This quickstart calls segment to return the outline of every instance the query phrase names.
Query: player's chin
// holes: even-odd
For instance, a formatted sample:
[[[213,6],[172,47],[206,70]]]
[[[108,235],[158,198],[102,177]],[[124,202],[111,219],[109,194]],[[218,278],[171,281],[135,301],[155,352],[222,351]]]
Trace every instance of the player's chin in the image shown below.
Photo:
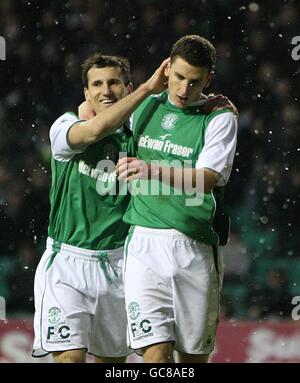
[[[109,108],[114,104],[106,104],[102,106],[102,110],[104,110]]]
[[[193,102],[187,99],[185,100],[176,100],[178,101],[174,104],[180,109],[183,109],[189,107],[191,104]]]

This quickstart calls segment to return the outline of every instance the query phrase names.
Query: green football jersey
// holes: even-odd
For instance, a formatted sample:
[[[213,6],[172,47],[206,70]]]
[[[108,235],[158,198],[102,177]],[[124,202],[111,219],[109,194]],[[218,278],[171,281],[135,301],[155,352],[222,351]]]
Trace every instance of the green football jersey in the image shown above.
[[[102,250],[113,249],[123,246],[129,227],[122,219],[129,202],[130,195],[119,193],[121,185],[117,180],[114,166],[119,158],[119,153],[122,152],[129,156],[134,155],[134,148],[132,134],[128,127],[123,127],[121,132],[113,134],[89,146],[83,152],[75,153],[67,159],[53,155],[51,164],[52,172],[52,182],[50,194],[51,211],[50,212],[48,233],[50,237],[59,242],[91,250]],[[64,114],[55,124],[60,124],[58,131],[65,127],[67,131],[73,123],[80,120],[69,114]]]
[[[186,201],[192,197],[184,193],[178,196],[172,187],[170,195],[162,195],[163,184],[157,181],[135,180],[132,184],[133,191],[130,204],[123,220],[129,224],[153,228],[168,229],[173,228],[198,241],[214,245],[222,245],[227,244],[229,228],[229,219],[224,210],[223,197],[223,187],[215,187],[212,192],[204,194],[203,203],[188,207]],[[195,167],[200,153],[204,145],[206,128],[212,119],[218,115],[229,111],[228,109],[207,114],[202,113],[200,106],[192,106],[181,110],[168,101],[168,92],[164,92],[160,95],[148,97],[135,111],[132,120],[133,133],[137,146],[137,156],[148,163],[153,160],[165,160],[169,162],[176,160],[182,166],[186,160],[190,167]],[[155,190],[155,183],[159,184],[159,195],[152,195],[150,190]]]

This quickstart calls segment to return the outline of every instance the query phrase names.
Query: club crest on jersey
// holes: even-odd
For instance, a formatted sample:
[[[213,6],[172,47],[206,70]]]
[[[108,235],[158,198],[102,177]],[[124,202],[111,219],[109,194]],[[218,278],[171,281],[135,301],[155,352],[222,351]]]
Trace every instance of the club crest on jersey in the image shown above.
[[[161,123],[161,127],[165,130],[170,130],[174,128],[176,123],[178,119],[178,117],[177,115],[173,113],[170,113],[165,115]]]

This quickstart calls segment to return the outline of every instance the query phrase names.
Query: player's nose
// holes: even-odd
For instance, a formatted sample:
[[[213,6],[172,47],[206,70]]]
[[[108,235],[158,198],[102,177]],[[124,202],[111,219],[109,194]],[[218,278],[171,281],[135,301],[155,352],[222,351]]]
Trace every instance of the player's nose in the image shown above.
[[[111,87],[108,83],[104,82],[101,89],[102,93],[104,96],[111,95],[112,92]]]
[[[188,96],[189,88],[190,88],[188,82],[184,82],[181,86],[181,90],[180,95],[182,97],[186,97]]]

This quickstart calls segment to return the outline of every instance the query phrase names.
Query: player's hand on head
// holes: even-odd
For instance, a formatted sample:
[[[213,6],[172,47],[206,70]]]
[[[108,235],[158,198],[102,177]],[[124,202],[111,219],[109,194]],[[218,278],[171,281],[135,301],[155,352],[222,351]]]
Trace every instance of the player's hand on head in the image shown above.
[[[210,113],[216,111],[226,109],[230,109],[237,117],[238,115],[238,110],[236,106],[225,96],[221,94],[216,95],[212,93],[208,95],[208,98],[206,102],[203,107],[205,112],[206,113]]]
[[[123,157],[123,158],[119,160],[116,166],[116,172],[117,176],[120,181],[131,181],[135,179],[148,179],[149,177],[149,167],[147,163],[146,162],[135,157]]]
[[[88,101],[83,101],[78,108],[78,115],[80,120],[88,120],[94,117],[96,114],[91,103]]]
[[[165,70],[168,65],[170,62],[170,58],[166,58],[161,64],[151,77],[146,83],[146,85],[151,93],[155,94],[160,93],[167,88],[168,82],[168,78],[165,74]]]

